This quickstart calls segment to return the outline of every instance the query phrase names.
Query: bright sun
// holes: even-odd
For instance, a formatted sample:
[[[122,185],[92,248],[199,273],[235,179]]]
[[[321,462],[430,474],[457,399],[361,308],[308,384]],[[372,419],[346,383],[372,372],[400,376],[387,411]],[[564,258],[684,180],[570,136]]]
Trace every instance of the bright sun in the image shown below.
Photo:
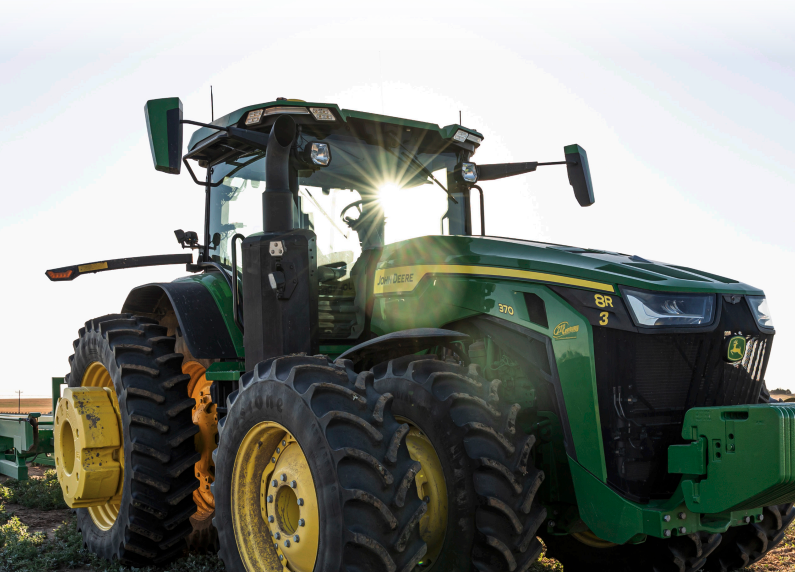
[[[447,210],[447,198],[445,192],[435,185],[422,185],[412,188],[400,188],[396,183],[386,183],[379,188],[379,198],[386,217],[385,242],[389,243],[416,237],[428,235],[437,235],[441,233],[442,218]]]

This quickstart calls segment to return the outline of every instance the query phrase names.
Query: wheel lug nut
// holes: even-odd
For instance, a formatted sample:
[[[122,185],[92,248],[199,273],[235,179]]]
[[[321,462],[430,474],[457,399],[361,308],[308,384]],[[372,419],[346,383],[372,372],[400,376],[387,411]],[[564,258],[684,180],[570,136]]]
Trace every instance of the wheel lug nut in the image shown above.
[[[686,534],[687,532],[687,528],[685,527],[682,527],[678,529],[681,534]]]
[[[284,541],[284,546],[286,547],[290,547],[290,541],[289,539]]]
[[[297,482],[294,480],[290,482],[291,489],[292,488],[296,488],[297,486]]]
[[[285,482],[287,478],[286,475],[287,474],[282,474],[280,478],[281,481],[284,482]]]
[[[271,462],[274,463],[276,463],[276,458],[274,457],[273,456]]]
[[[278,531],[274,533],[274,538],[277,540],[281,539],[280,538],[280,534]]]
[[[284,556],[281,554],[279,554],[279,557],[280,561],[284,559]]]
[[[298,543],[300,539],[298,534],[297,536],[297,534],[293,536],[293,541],[297,543]]]
[[[268,517],[268,521],[269,523],[273,523],[275,521],[274,516],[273,517],[272,515]]]
[[[759,514],[757,518],[760,522],[764,520],[764,516],[763,514]]]
[[[667,537],[671,537],[671,530],[664,530],[664,536]]]
[[[286,446],[286,444],[287,444],[285,440],[282,441],[282,446]]]
[[[299,526],[304,527],[305,525],[305,521],[302,517],[298,522]]]
[[[277,487],[278,485],[278,481],[274,480],[271,482],[271,486],[273,487]]]
[[[685,512],[681,512],[678,514],[678,518],[681,520],[685,520],[687,515],[686,514]]]
[[[744,519],[745,524],[746,523],[750,523],[751,522],[751,518],[750,516],[746,516]]]
[[[298,506],[302,506],[304,505],[304,501],[303,498],[299,498],[297,501]]]
[[[281,449],[277,447],[276,452],[278,455],[281,451]]]
[[[666,523],[671,521],[671,519],[670,515],[664,515],[663,519]]]
[[[268,495],[267,500],[268,503],[272,503],[273,501],[273,495]]]

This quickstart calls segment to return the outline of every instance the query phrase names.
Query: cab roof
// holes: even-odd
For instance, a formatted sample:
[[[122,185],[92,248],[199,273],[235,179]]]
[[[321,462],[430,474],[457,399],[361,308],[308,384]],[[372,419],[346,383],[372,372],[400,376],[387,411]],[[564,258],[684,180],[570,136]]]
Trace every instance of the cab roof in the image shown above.
[[[414,129],[420,129],[437,133],[442,139],[449,140],[461,147],[473,151],[480,145],[484,136],[476,130],[456,124],[441,127],[437,124],[353,110],[342,109],[336,104],[312,102],[307,102],[300,100],[277,99],[277,100],[244,107],[216,119],[210,124],[222,127],[238,126],[244,128],[249,112],[263,110],[262,124],[266,117],[295,113],[297,117],[305,118],[312,123],[325,124],[332,128],[334,122],[318,120],[309,112],[312,108],[329,110],[337,121],[347,125],[358,120]],[[192,152],[200,142],[217,133],[209,128],[202,127],[193,133],[188,144],[188,153]],[[290,108],[296,108],[293,113]]]

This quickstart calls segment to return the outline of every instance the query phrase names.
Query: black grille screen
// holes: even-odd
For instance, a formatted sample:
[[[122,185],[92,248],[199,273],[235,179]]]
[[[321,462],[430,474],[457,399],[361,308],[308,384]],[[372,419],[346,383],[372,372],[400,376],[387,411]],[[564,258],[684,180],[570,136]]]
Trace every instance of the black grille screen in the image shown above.
[[[684,442],[681,438],[681,425],[686,411],[692,407],[749,404],[758,402],[773,336],[759,331],[745,303],[731,304],[721,299],[723,305],[719,321],[713,331],[705,333],[648,334],[596,326],[593,330],[599,404],[609,483],[630,499],[642,502],[655,498],[669,498],[682,476],[667,474],[667,450],[670,445]],[[747,341],[745,358],[736,365],[723,360],[725,339],[741,332]]]

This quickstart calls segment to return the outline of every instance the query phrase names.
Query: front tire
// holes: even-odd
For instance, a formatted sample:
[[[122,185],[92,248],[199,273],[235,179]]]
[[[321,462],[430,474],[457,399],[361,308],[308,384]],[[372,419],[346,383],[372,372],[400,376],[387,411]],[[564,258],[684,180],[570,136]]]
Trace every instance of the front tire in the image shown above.
[[[423,564],[434,572],[463,571],[496,572],[501,571],[526,572],[539,557],[542,547],[536,535],[546,516],[546,510],[536,502],[535,496],[544,478],[544,473],[534,467],[531,453],[536,437],[519,432],[514,425],[520,406],[499,400],[499,379],[491,384],[471,368],[436,360],[433,356],[406,356],[375,367],[373,371],[375,389],[392,400],[392,412],[429,443],[430,447],[418,447],[419,457],[437,457],[444,477],[428,478],[430,482],[441,481],[445,483],[447,497],[442,504],[431,497],[429,516],[445,508],[444,530],[429,530],[430,526],[422,527],[423,538],[429,543],[429,553]],[[435,473],[432,462],[430,467],[423,467],[426,473]],[[436,517],[435,522],[441,526],[442,519]]]
[[[219,423],[219,445],[215,453],[216,479],[214,486],[216,513],[215,522],[221,545],[220,555],[228,572],[283,572],[285,562],[296,572],[349,570],[368,571],[410,572],[425,554],[426,546],[419,536],[418,523],[427,507],[416,495],[415,477],[420,465],[411,459],[405,445],[392,447],[391,435],[401,426],[372,386],[362,393],[356,392],[354,372],[330,363],[325,357],[288,356],[265,361],[240,378],[240,388],[227,399],[228,414]]]
[[[614,572],[697,572],[703,568],[709,555],[721,544],[721,535],[701,532],[667,539],[649,538],[641,544],[614,545],[601,540],[589,533],[581,534],[579,540],[572,535],[559,536],[547,534],[541,535],[547,547],[547,556],[559,560],[563,565],[566,572],[590,572],[594,570],[610,570]]]

